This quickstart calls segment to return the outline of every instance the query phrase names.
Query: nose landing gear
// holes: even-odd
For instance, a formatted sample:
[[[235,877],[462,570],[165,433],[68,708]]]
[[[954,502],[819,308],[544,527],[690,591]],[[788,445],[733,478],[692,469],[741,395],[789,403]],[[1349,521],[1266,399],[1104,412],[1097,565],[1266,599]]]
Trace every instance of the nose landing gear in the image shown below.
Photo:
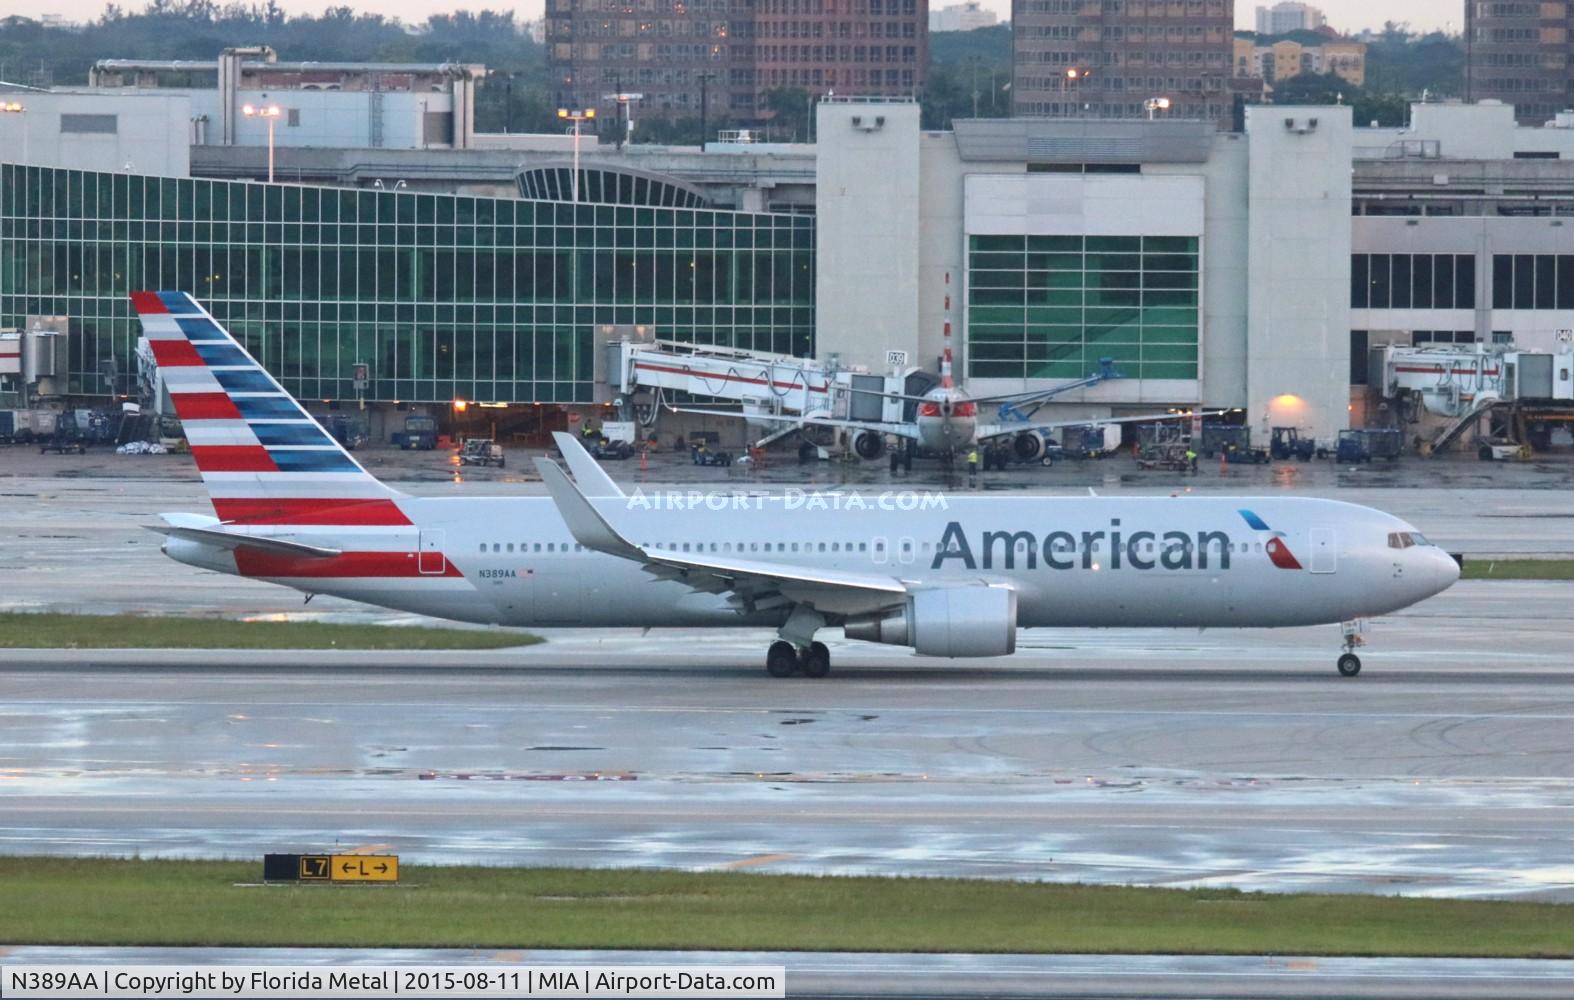
[[[1344,622],[1342,626],[1344,653],[1337,659],[1337,669],[1342,676],[1353,677],[1359,674],[1362,666],[1360,658],[1355,654],[1354,650],[1364,645],[1364,622],[1360,620]]]

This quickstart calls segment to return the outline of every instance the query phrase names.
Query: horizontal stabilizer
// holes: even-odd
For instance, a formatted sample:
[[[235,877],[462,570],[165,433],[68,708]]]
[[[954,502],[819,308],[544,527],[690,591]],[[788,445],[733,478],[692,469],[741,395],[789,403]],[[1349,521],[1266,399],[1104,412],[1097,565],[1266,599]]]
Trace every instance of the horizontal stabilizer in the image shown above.
[[[166,536],[182,539],[229,550],[245,547],[275,554],[303,558],[329,558],[341,555],[341,550],[263,536],[244,534],[221,529],[166,524],[162,525],[146,525],[148,529]]]

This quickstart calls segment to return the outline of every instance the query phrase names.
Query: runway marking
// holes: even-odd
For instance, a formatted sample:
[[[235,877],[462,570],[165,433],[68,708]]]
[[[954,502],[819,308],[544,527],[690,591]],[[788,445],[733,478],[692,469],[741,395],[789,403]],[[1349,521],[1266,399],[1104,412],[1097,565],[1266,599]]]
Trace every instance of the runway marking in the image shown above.
[[[726,863],[720,866],[723,869],[734,870],[758,866],[792,859],[795,855],[783,853],[759,855]]]

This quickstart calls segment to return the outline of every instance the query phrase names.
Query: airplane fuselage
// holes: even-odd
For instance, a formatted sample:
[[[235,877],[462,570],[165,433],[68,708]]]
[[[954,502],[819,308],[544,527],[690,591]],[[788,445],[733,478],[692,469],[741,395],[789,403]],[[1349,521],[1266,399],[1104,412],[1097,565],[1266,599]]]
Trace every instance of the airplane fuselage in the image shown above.
[[[1334,623],[1389,613],[1438,593],[1458,577],[1453,561],[1435,546],[1392,547],[1392,537],[1414,529],[1388,514],[1347,503],[1309,498],[1042,498],[944,497],[927,494],[736,496],[674,491],[595,501],[597,509],[630,540],[659,550],[890,577],[926,587],[985,582],[1015,589],[1020,627],[1276,627]],[[582,549],[549,498],[404,498],[396,501],[409,526],[298,526],[242,529],[312,544],[328,540],[345,555],[318,560],[219,550],[172,538],[164,550],[181,562],[395,609],[460,620],[516,626],[776,626],[787,615],[784,609],[742,609],[724,595],[698,592],[682,581],[653,579],[638,563]]]

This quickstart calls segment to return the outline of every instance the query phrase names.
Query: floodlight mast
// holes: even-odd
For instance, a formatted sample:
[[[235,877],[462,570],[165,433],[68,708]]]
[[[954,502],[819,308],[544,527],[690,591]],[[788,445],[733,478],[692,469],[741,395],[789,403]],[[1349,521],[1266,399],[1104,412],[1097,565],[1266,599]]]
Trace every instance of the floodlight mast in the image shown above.
[[[579,109],[558,108],[557,117],[573,123],[573,168],[571,182],[571,203],[577,204],[580,168],[580,145],[581,123],[594,120],[596,116],[595,108]]]

